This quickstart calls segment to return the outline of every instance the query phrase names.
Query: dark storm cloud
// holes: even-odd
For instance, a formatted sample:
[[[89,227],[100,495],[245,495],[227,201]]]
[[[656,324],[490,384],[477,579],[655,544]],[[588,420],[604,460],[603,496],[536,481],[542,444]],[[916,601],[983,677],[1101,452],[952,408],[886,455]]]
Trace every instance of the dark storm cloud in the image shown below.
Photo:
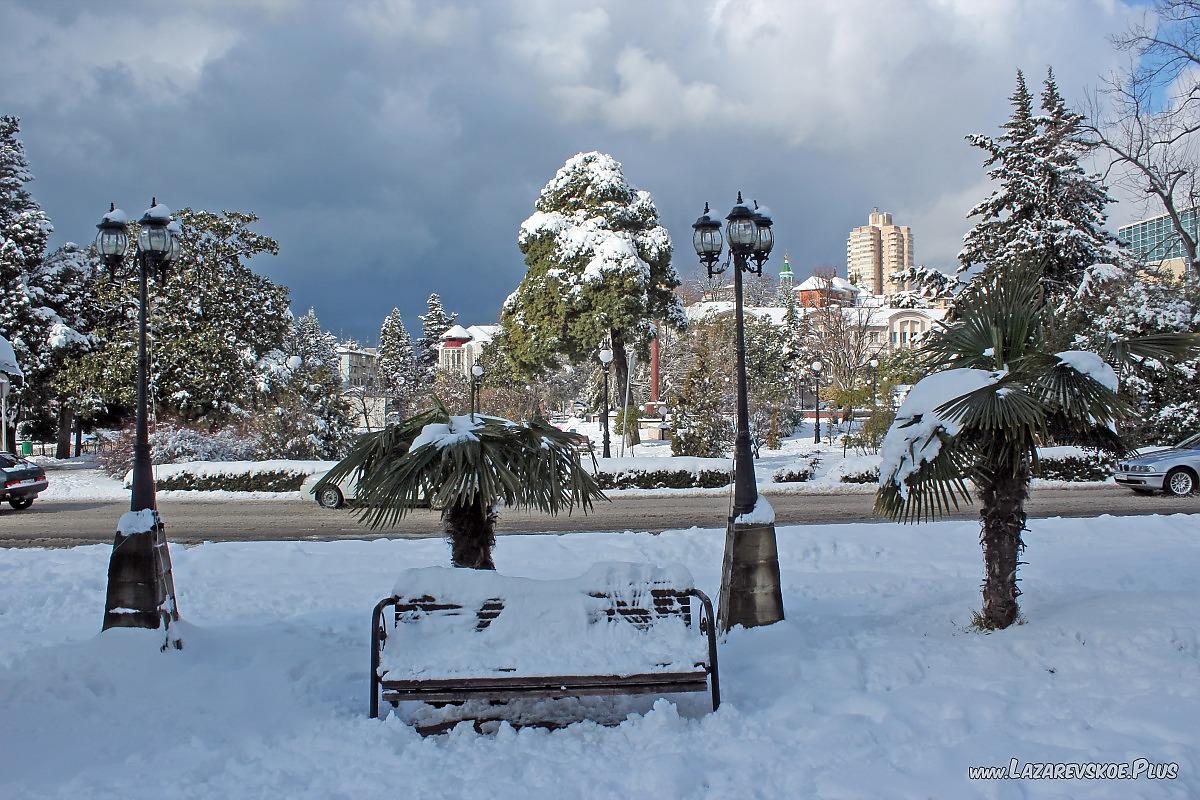
[[[253,210],[281,247],[279,256],[254,266],[290,287],[297,310],[313,305],[327,328],[372,340],[389,308],[399,305],[411,327],[429,291],[437,291],[469,322],[491,321],[524,270],[514,237],[543,183],[578,150],[602,149],[623,161],[630,182],[652,191],[675,240],[680,273],[693,272],[688,226],[705,200],[725,207],[739,187],[770,202],[780,242],[801,273],[817,263],[843,264],[845,232],[877,204],[915,227],[919,259],[948,268],[964,227],[963,214],[985,191],[978,156],[962,143],[963,133],[990,129],[1004,118],[1014,68],[1025,66],[1037,80],[1047,63],[1055,64],[1069,93],[1087,83],[1112,59],[1103,35],[1122,26],[1124,8],[1103,3],[908,4],[903,15],[875,16],[876,5],[743,2],[637,3],[532,2],[460,4],[403,2],[263,2],[120,3],[16,2],[0,2],[0,112],[19,114],[37,180],[32,189],[56,223],[56,241],[88,239],[108,199],[140,212],[154,192],[168,205]]]

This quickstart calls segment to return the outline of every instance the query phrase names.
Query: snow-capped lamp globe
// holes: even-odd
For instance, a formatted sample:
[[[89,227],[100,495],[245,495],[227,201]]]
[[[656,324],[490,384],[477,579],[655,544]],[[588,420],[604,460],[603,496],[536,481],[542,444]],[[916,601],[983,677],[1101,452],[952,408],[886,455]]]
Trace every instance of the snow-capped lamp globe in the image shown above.
[[[482,378],[485,373],[484,369],[480,364],[476,364],[471,367],[472,375],[477,379]]]
[[[128,230],[128,216],[120,209],[116,208],[115,203],[110,203],[110,209],[96,226],[98,230],[95,240],[95,248],[108,266],[110,278],[115,277],[115,271],[117,266],[124,258],[127,252],[129,243]]]
[[[173,220],[167,226],[167,231],[170,236],[170,241],[168,250],[164,255],[164,260],[168,263],[176,263],[180,258],[182,246],[182,228],[179,222]]]
[[[702,214],[693,225],[693,244],[700,261],[707,266],[709,277],[723,273],[726,267],[714,268],[720,258],[723,247],[720,221],[712,218],[708,203],[706,203]]]
[[[762,275],[762,266],[768,259],[773,247],[773,221],[765,209],[759,209],[755,200],[754,218],[756,229],[756,237],[751,256],[756,266],[756,274]]]
[[[145,211],[139,222],[141,229],[138,236],[138,246],[143,253],[164,256],[171,250],[171,232],[167,230],[171,220],[170,208],[157,203],[156,197],[152,202],[152,206]]]
[[[820,360],[814,360],[810,365],[813,372],[819,374],[822,370],[824,365]]]
[[[878,368],[880,361],[876,358],[871,358],[868,363],[871,369],[874,370]]]
[[[599,350],[598,357],[601,363],[607,367],[613,360],[613,350],[606,348]]]
[[[755,249],[759,239],[757,218],[755,212],[746,206],[739,190],[736,203],[727,216],[726,235],[732,252],[741,255],[750,255]]]

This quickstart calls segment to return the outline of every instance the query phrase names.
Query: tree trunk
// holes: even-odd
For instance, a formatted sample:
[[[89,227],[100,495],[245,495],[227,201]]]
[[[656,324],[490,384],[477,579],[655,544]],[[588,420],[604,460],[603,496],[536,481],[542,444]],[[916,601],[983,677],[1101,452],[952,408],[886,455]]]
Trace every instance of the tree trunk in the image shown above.
[[[1028,461],[1023,461],[1014,473],[1007,464],[998,464],[997,478],[986,483],[981,490],[981,543],[986,574],[982,586],[982,606],[980,626],[986,629],[1003,629],[1015,622],[1019,612],[1017,598],[1020,594],[1017,576],[1020,555],[1024,548],[1022,537],[1026,522],[1025,503],[1028,498],[1030,471]]]
[[[497,517],[495,510],[485,505],[478,496],[472,504],[450,506],[443,513],[444,529],[451,546],[452,565],[456,567],[494,570],[495,566],[492,557],[492,551],[495,545],[494,527]]]
[[[59,411],[55,458],[60,459],[71,458],[71,437],[75,413],[68,407],[64,406]]]
[[[635,445],[640,443],[637,421],[636,401],[631,392],[627,393],[626,389],[629,380],[628,357],[622,333],[617,329],[610,329],[616,377],[616,386],[612,388],[618,399],[616,405],[621,410],[620,417],[622,421],[621,430],[628,430],[630,445]],[[631,408],[635,409],[633,413],[633,424],[629,422]]]

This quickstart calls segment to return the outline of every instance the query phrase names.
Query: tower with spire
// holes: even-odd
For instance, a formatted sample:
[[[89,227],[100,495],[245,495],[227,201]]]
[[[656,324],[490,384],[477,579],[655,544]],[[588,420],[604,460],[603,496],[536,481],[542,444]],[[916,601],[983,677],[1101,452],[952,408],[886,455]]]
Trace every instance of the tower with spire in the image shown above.
[[[778,286],[778,290],[780,298],[785,298],[792,294],[794,289],[794,275],[790,266],[789,254],[785,252],[782,267],[779,273]]]

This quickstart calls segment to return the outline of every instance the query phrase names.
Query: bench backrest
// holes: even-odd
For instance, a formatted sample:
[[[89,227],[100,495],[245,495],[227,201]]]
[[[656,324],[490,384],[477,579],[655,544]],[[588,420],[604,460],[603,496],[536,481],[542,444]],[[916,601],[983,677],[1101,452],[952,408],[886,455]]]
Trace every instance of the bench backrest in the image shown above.
[[[684,591],[672,588],[653,588],[649,590],[650,602],[637,605],[603,592],[588,592],[589,597],[602,601],[590,621],[619,619],[644,630],[663,618],[682,617],[685,626],[692,626],[691,596]],[[485,630],[503,611],[506,605],[503,598],[488,598],[477,608],[465,609],[462,605],[441,601],[430,595],[400,598],[395,606],[395,624],[419,622],[424,617],[473,615],[476,620],[475,631]]]

